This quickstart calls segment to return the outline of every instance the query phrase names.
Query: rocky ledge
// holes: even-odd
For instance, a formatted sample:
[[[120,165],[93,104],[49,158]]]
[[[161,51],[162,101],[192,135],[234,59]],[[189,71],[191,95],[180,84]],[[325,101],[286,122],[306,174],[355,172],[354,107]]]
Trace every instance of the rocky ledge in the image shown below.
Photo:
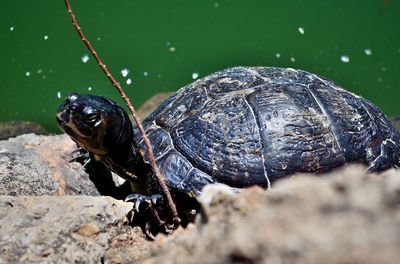
[[[199,198],[203,210],[197,217],[196,222],[185,229],[179,228],[171,236],[158,235],[155,241],[148,241],[139,228],[129,227],[126,216],[133,205],[110,197],[101,196],[80,164],[68,161],[75,146],[67,136],[38,136],[30,134],[0,142],[0,263],[397,263],[400,258],[400,172],[392,170],[379,174],[365,174],[363,167],[349,166],[328,174],[318,176],[308,175],[299,175],[280,181],[267,191],[257,187],[250,188],[234,194],[223,185],[208,186]]]

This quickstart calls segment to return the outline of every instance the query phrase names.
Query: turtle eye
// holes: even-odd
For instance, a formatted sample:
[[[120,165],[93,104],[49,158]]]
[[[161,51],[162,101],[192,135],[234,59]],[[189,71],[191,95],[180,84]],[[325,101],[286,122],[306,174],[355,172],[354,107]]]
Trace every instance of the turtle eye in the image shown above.
[[[85,120],[86,123],[92,125],[96,124],[99,120],[99,115],[96,113],[88,113],[90,114],[86,115]]]

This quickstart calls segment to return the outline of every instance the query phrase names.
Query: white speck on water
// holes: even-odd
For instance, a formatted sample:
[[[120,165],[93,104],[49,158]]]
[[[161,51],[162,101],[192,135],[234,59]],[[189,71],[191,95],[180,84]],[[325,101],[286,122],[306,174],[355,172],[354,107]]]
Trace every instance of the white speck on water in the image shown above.
[[[43,74],[42,79],[46,79],[46,75],[44,75]]]
[[[46,35],[42,38],[44,38],[44,40],[48,40],[49,36],[48,38],[48,35]]]
[[[133,82],[132,81],[129,77],[126,81],[126,84],[129,85]]]
[[[89,90],[87,91],[92,91],[92,87],[89,86],[87,89]]]
[[[25,74],[25,76],[29,77],[31,74],[30,70],[29,72],[28,70]]]
[[[124,77],[126,77],[129,73],[130,72],[129,69],[125,68],[121,70],[121,75]]]
[[[365,50],[364,48],[364,53],[368,56],[372,55],[372,50],[368,48],[366,48]]]
[[[215,2],[214,5],[215,8],[218,8],[219,7],[219,3],[217,2]]]
[[[193,72],[192,75],[192,79],[197,79],[199,77],[199,73],[197,72]]]
[[[382,78],[380,77],[378,77],[378,82],[382,82]]]
[[[305,32],[303,27],[299,27],[298,30],[299,33],[303,35]]]
[[[157,77],[160,78],[161,78],[161,74],[158,74]]]
[[[383,72],[387,71],[387,68],[386,67],[382,67],[381,69]]]
[[[60,99],[61,99],[61,92],[59,90],[57,93],[57,98]]]
[[[170,47],[169,50],[171,52],[175,52],[176,50],[176,48],[174,47]]]
[[[9,30],[12,31],[14,31],[15,27],[14,29],[14,26],[11,26]]]
[[[291,62],[295,62],[297,60],[293,57],[290,58]]]
[[[89,61],[89,56],[86,54],[82,56],[81,59],[83,63],[85,63]]]
[[[97,37],[96,39],[99,43],[102,39],[101,37]]]
[[[345,55],[342,55],[340,58],[340,60],[344,63],[348,63],[350,60],[349,56]]]
[[[40,74],[44,71],[42,69],[38,69],[36,72],[38,74]]]
[[[275,54],[276,58],[280,58],[281,56],[281,54],[279,53],[277,53]]]
[[[171,43],[170,42],[166,42],[166,45],[169,46],[170,46]]]
[[[142,74],[146,77],[148,76],[148,72],[147,71]]]

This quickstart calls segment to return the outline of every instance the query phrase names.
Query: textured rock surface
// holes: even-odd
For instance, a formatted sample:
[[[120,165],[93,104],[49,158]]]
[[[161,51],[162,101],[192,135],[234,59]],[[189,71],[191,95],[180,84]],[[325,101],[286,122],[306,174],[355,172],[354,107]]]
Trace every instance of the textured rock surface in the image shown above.
[[[139,230],[132,230],[126,223],[126,215],[132,207],[130,204],[107,197],[71,196],[40,196],[36,197],[22,196],[18,197],[8,196],[0,196],[0,263],[102,263],[116,263],[125,257],[134,260],[147,252],[148,244]],[[117,250],[112,251],[120,236],[125,236],[130,243],[131,249],[121,256]],[[138,247],[141,251],[137,252]]]
[[[209,187],[201,197],[205,212],[198,218],[197,225],[183,232],[177,232],[174,236],[167,238],[159,238],[157,242],[158,246],[153,249],[153,257],[145,263],[372,263],[398,263],[400,256],[400,173],[393,170],[380,175],[364,175],[362,168],[350,167],[345,170],[339,171],[323,177],[313,177],[299,176],[278,182],[272,190],[266,192],[259,188],[251,188],[239,194],[234,194],[222,187]]]
[[[7,122],[1,122],[0,125],[0,140],[4,140],[9,138],[24,134],[33,133],[39,135],[44,135],[49,133],[43,128],[43,127],[38,124],[32,122],[26,121],[11,121]]]
[[[52,195],[75,194],[100,195],[80,164],[73,162],[68,162],[71,152],[76,149],[75,144],[67,135],[49,136],[39,136],[32,134],[28,134],[0,142],[0,195]]]
[[[0,220],[0,263],[131,263],[149,253],[149,243],[139,228],[131,228],[127,223],[126,215],[132,208],[132,204],[119,201],[109,197],[101,196],[80,163],[68,162],[71,157],[70,153],[76,149],[75,143],[66,135],[52,136],[38,136],[30,134],[0,142],[0,195]],[[95,176],[105,176],[101,169],[95,170],[100,174]],[[87,194],[79,196],[71,196],[65,194]]]
[[[320,177],[310,176],[297,176],[277,182],[271,190],[265,191],[259,188],[251,188],[235,194],[221,185],[207,188],[200,199],[204,209],[195,224],[185,229],[181,228],[169,237],[159,235],[154,243],[146,240],[140,229],[128,227],[125,216],[133,205],[102,196],[93,197],[84,195],[79,196],[62,194],[76,194],[99,195],[80,164],[67,162],[76,145],[66,136],[45,136],[25,135],[5,141],[0,141],[0,194],[7,194],[0,197],[0,263],[130,263],[134,262],[155,263],[368,263],[397,263],[400,258],[400,172],[392,170],[378,175],[365,175],[362,168],[352,166]]]

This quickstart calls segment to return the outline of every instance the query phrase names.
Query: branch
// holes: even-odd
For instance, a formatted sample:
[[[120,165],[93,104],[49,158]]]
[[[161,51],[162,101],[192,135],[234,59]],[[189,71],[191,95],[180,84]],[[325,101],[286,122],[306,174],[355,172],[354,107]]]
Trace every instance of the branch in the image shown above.
[[[161,174],[159,170],[155,160],[154,155],[151,144],[147,136],[139,117],[136,112],[129,99],[120,85],[115,79],[101,60],[97,53],[89,42],[84,35],[79,25],[71,8],[70,4],[68,0],[64,0],[64,1],[72,23],[80,38],[84,43],[90,52],[93,56],[99,66],[114,86],[118,91],[130,111],[135,122],[140,132],[144,142],[147,148],[150,164],[160,187],[163,192],[170,210],[171,210],[174,223],[177,224],[180,222],[177,211],[176,206],[173,200],[170,192],[167,186],[164,178]]]

